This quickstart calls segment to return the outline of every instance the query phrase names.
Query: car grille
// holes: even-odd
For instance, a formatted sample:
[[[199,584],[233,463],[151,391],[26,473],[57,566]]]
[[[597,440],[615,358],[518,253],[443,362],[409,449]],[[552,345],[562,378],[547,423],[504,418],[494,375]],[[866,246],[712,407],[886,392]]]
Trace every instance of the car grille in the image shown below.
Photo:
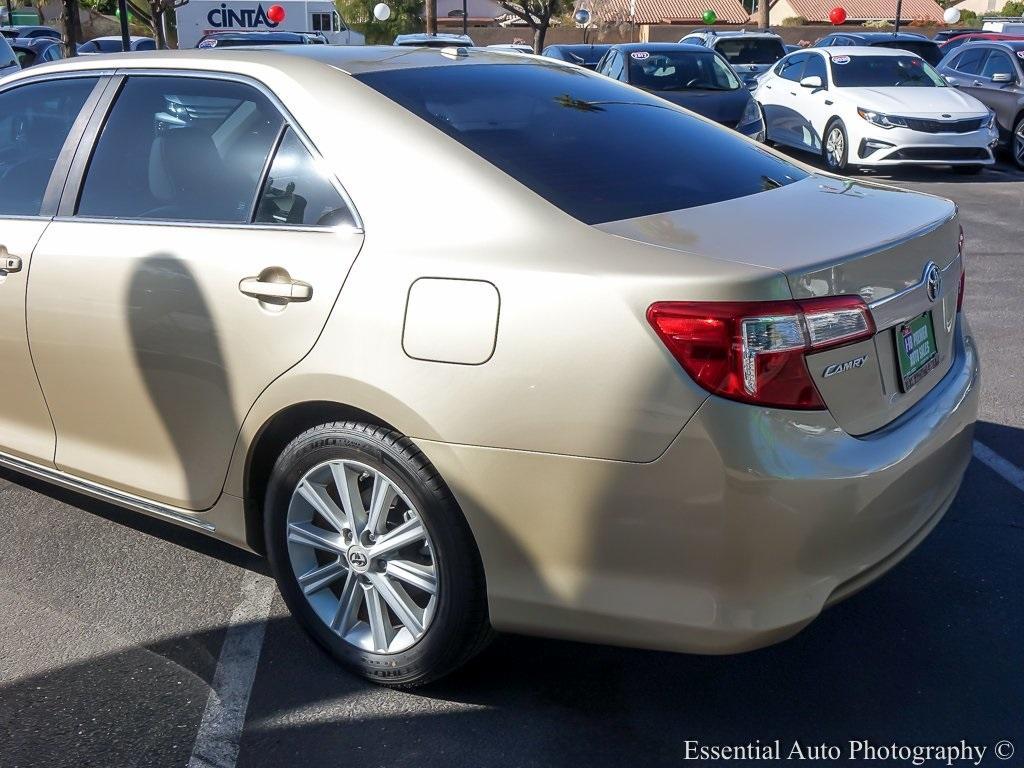
[[[988,160],[990,154],[983,148],[935,147],[908,147],[894,153],[884,159],[928,161],[983,160]]]
[[[972,132],[981,129],[987,118],[974,118],[958,120],[940,120],[922,119],[902,117],[909,129],[922,132],[935,134],[942,133],[956,133],[960,134]]]

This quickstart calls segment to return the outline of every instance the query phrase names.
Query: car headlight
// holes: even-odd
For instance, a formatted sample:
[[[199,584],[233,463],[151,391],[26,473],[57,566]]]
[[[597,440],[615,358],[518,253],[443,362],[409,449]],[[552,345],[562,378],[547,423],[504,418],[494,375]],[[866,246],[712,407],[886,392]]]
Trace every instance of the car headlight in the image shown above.
[[[761,114],[757,103],[753,98],[749,99],[741,117],[737,125],[742,126],[761,121]]]
[[[860,117],[875,125],[886,129],[890,129],[894,127],[908,127],[905,119],[900,117],[892,116],[871,110],[868,110],[858,107],[857,112]]]

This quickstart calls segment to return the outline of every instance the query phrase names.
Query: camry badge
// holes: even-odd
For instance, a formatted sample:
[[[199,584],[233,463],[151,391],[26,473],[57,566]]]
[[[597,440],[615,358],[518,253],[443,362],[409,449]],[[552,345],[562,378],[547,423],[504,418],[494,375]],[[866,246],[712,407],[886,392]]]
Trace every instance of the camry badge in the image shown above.
[[[925,276],[926,290],[929,301],[934,303],[938,298],[941,288],[941,274],[937,266],[932,262],[926,267]]]
[[[823,377],[828,378],[838,374],[846,372],[853,369],[862,367],[866,360],[867,354],[844,362],[832,364],[826,367],[823,372]]]

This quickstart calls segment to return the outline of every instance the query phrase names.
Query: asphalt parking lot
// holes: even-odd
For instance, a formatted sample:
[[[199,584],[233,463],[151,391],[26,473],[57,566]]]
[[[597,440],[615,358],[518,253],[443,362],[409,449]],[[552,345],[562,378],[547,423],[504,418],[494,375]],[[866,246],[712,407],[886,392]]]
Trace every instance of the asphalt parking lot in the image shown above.
[[[794,639],[773,648],[739,656],[704,658],[503,636],[465,669],[426,690],[406,693],[375,688],[342,672],[292,623],[260,560],[178,529],[6,472],[0,478],[0,768],[46,766],[560,766],[681,765],[689,739],[712,745],[802,741],[806,746],[864,740],[879,745],[986,745],[982,765],[1024,765],[1024,437],[1024,369],[1020,349],[1024,286],[1024,174],[1004,165],[970,178],[939,170],[905,172],[879,180],[952,198],[960,204],[968,237],[968,286],[965,306],[983,355],[984,379],[977,452],[955,504],[933,534],[889,576],[826,613]],[[1007,739],[1018,751],[1009,761],[994,756],[994,746]]]

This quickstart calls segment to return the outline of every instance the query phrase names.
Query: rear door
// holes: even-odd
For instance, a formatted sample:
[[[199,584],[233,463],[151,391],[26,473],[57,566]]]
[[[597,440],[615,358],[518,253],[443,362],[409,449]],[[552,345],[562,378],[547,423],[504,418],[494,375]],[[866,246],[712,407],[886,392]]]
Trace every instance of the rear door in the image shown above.
[[[52,467],[55,443],[54,430],[32,365],[25,320],[25,299],[34,249],[55,211],[69,163],[87,119],[104,85],[98,76],[20,82],[0,91],[0,452]]]
[[[94,151],[85,144],[76,155],[58,215],[38,244],[28,299],[28,327],[39,376],[57,431],[56,466],[70,474],[190,511],[209,508],[219,495],[240,423],[262,389],[307,353],[318,337],[363,239],[350,204],[306,138],[284,113],[276,99],[253,82],[208,75],[123,77],[108,115],[102,104],[86,133],[95,135]]]

